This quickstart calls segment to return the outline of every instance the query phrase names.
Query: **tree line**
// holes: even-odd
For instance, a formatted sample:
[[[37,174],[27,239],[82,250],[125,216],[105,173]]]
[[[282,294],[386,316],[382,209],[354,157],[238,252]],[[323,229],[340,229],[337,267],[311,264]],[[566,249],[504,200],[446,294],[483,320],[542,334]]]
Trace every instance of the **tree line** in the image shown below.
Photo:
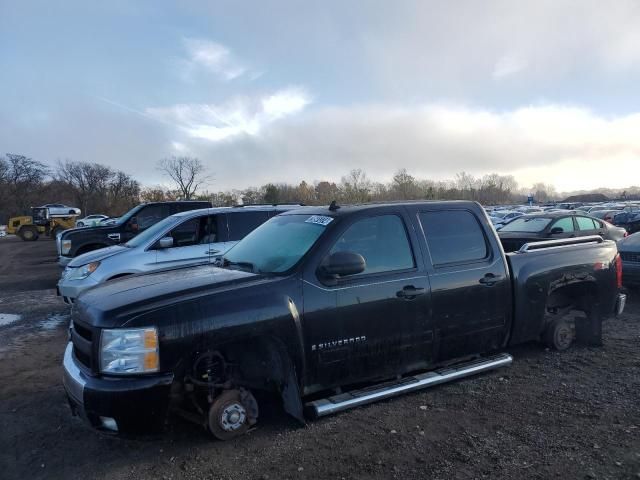
[[[362,169],[353,169],[337,182],[323,180],[315,182],[302,181],[298,184],[280,183],[269,183],[259,187],[211,192],[202,189],[212,178],[200,160],[192,157],[170,157],[158,161],[156,168],[166,176],[172,186],[143,186],[128,174],[101,164],[67,160],[59,161],[52,167],[23,155],[7,154],[0,158],[0,224],[5,223],[12,216],[30,214],[30,207],[49,203],[62,203],[81,208],[83,214],[100,213],[112,216],[118,216],[140,202],[186,199],[210,200],[214,206],[231,206],[241,204],[301,203],[308,205],[325,205],[334,200],[344,204],[377,201],[436,199],[448,200],[459,199],[474,200],[486,204],[522,203],[527,195],[520,190],[514,177],[509,175],[489,174],[478,177],[462,171],[449,181],[437,181],[417,178],[404,169],[397,170],[390,182],[373,182]],[[550,185],[536,184],[531,190],[539,202],[553,199],[555,192]]]

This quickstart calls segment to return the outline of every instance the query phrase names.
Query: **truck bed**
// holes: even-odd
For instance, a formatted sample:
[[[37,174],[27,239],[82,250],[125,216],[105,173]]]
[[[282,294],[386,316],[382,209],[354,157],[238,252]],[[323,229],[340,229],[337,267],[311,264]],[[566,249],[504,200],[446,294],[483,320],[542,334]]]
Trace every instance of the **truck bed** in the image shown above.
[[[611,314],[615,307],[616,267],[617,248],[615,242],[604,240],[600,237],[584,237],[575,239],[547,241],[531,243],[523,246],[519,251],[507,253],[506,256],[513,283],[513,318],[509,344],[515,344],[538,339],[543,329],[545,316],[551,310],[564,308],[579,300],[589,299],[590,305],[601,315],[606,316]]]

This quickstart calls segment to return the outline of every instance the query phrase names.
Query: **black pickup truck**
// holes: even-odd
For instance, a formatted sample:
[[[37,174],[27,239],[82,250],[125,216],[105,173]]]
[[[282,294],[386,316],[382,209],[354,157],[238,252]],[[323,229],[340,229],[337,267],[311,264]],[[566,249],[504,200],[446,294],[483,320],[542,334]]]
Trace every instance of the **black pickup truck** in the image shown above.
[[[461,377],[511,363],[511,356],[501,351],[517,343],[541,340],[562,351],[575,339],[594,345],[601,343],[601,320],[623,310],[626,297],[621,292],[621,262],[614,242],[595,237],[547,241],[524,245],[520,251],[506,255],[483,209],[474,202],[421,202],[301,208],[276,216],[248,235],[226,254],[219,267],[188,268],[112,281],[81,294],[74,308],[69,343],[64,356],[64,383],[72,409],[98,428],[122,432],[163,425],[170,410],[206,426],[217,438],[226,439],[244,433],[258,418],[258,404],[252,392],[265,389],[280,394],[286,412],[301,421]]]
[[[98,226],[69,229],[56,236],[56,241],[59,265],[64,268],[76,256],[95,250],[118,244],[123,244],[151,226],[167,217],[179,212],[212,207],[211,203],[207,201],[168,201],[164,202],[155,202],[143,203],[133,208],[119,218],[112,224]]]

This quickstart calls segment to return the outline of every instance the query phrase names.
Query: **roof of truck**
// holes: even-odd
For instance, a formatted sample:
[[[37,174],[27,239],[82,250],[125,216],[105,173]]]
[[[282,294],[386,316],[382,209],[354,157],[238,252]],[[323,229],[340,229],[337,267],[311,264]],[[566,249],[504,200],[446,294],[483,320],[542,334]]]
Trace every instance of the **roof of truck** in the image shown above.
[[[400,201],[372,202],[356,204],[336,205],[337,209],[330,209],[330,206],[306,206],[287,211],[287,212],[280,215],[307,214],[337,217],[361,211],[380,208],[381,207],[390,207],[420,205],[439,205],[443,204],[456,205],[473,206],[479,209],[483,209],[477,202],[462,200],[453,200],[449,201],[437,200],[414,200],[410,201],[404,200]]]

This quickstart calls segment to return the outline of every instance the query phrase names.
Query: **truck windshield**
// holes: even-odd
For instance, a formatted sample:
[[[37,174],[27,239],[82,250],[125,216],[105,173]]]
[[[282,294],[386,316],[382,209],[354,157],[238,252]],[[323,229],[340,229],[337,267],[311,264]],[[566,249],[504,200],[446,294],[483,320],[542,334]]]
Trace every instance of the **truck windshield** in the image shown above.
[[[524,217],[520,217],[515,219],[501,228],[500,232],[540,232],[545,229],[547,225],[551,222],[551,218],[541,217],[536,217],[530,218]]]
[[[326,229],[326,225],[333,220],[329,217],[321,217],[310,215],[285,215],[274,217],[250,233],[225,254],[223,261],[223,266],[238,266],[249,269],[256,273],[282,273],[294,266],[309,250]]]
[[[125,243],[125,246],[129,248],[135,248],[141,245],[143,245],[150,241],[164,230],[170,230],[172,226],[180,220],[181,217],[169,216],[148,228],[141,233]]]

